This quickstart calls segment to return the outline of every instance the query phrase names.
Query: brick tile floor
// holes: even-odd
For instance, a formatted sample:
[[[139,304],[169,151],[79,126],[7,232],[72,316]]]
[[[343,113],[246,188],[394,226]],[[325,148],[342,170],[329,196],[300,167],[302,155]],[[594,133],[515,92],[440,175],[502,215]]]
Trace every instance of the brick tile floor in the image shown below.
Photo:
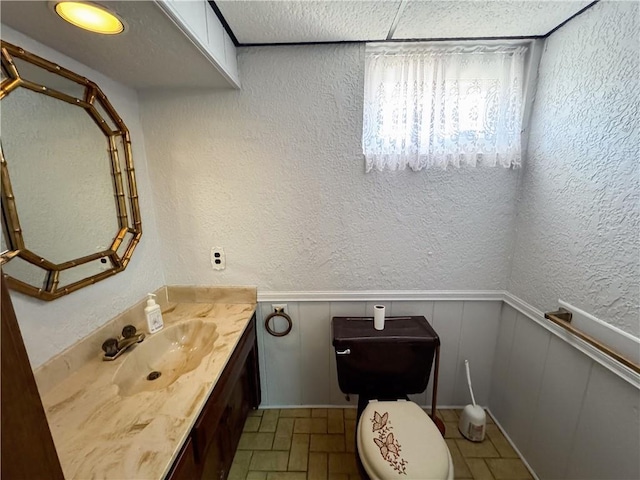
[[[297,408],[293,409],[270,409],[253,411],[247,419],[229,476],[229,480],[360,480],[354,450],[356,409],[311,409]],[[459,410],[445,409],[437,411],[446,426],[445,440],[453,458],[456,480],[531,480],[532,476],[509,443],[488,415],[487,434],[484,442],[476,443],[464,439],[457,429]]]

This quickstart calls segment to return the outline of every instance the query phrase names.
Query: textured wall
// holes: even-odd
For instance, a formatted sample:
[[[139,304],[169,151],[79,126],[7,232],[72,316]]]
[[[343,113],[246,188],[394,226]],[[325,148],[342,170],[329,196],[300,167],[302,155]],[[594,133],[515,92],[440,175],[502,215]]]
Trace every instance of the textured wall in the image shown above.
[[[11,295],[32,367],[36,367],[88,334],[142,298],[148,291],[152,291],[165,284],[159,252],[159,243],[152,201],[151,189],[147,169],[147,163],[139,118],[137,97],[135,92],[37,42],[2,25],[2,39],[11,42],[85,76],[94,81],[101,87],[130,130],[137,178],[143,229],[143,236],[126,270],[108,279],[51,302],[45,302],[13,292]]]
[[[518,206],[517,235],[509,291],[541,310],[555,309],[558,297],[632,334],[639,335],[640,264],[639,209],[640,181],[639,165],[640,27],[638,2],[601,2],[549,37],[541,62],[537,96],[534,106],[528,154]]]
[[[365,174],[361,145],[363,81],[363,47],[358,45],[334,46],[240,48],[239,61],[242,91],[211,91],[201,90],[148,92],[141,95],[141,110],[163,251],[163,261],[168,284],[257,284],[261,290],[457,289],[502,289],[506,287],[518,172],[502,168]],[[227,270],[214,273],[208,260],[211,246],[224,246],[227,257]]]

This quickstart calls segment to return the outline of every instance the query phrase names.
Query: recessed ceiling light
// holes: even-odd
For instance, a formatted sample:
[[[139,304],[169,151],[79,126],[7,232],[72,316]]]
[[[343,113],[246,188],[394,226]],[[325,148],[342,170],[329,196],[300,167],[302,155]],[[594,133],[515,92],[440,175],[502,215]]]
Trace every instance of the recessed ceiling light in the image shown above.
[[[114,14],[105,8],[96,4],[84,2],[64,1],[55,4],[55,11],[64,20],[80,28],[96,33],[111,35],[122,33],[124,30],[124,23]]]

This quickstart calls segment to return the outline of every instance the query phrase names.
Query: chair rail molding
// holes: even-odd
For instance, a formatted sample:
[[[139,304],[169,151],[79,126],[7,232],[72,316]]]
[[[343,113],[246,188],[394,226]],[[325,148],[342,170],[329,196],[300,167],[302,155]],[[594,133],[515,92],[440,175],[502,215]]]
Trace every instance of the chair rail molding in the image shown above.
[[[506,292],[498,290],[421,290],[364,290],[360,291],[294,291],[270,292],[258,291],[258,302],[262,303],[269,302],[294,301],[306,302],[325,301],[336,302],[343,301],[347,302],[362,301],[503,301]]]

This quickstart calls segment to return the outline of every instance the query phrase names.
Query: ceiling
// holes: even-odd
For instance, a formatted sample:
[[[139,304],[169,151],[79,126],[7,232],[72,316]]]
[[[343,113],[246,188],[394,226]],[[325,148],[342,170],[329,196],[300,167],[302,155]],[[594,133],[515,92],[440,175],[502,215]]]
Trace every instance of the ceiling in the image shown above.
[[[255,45],[414,39],[490,38],[543,36],[594,2],[583,0],[295,0],[209,0],[211,4],[238,46]],[[51,2],[45,0],[25,1],[0,0],[0,11],[2,23],[118,81],[137,89],[165,87],[214,87],[229,88],[229,83],[161,9],[155,1],[117,0],[98,0],[120,15],[129,24],[125,34],[116,36],[96,35],[69,25],[52,12]]]
[[[424,39],[447,39],[544,36],[593,2],[576,0],[379,0],[218,0],[214,2],[240,45],[358,41],[370,41]]]

